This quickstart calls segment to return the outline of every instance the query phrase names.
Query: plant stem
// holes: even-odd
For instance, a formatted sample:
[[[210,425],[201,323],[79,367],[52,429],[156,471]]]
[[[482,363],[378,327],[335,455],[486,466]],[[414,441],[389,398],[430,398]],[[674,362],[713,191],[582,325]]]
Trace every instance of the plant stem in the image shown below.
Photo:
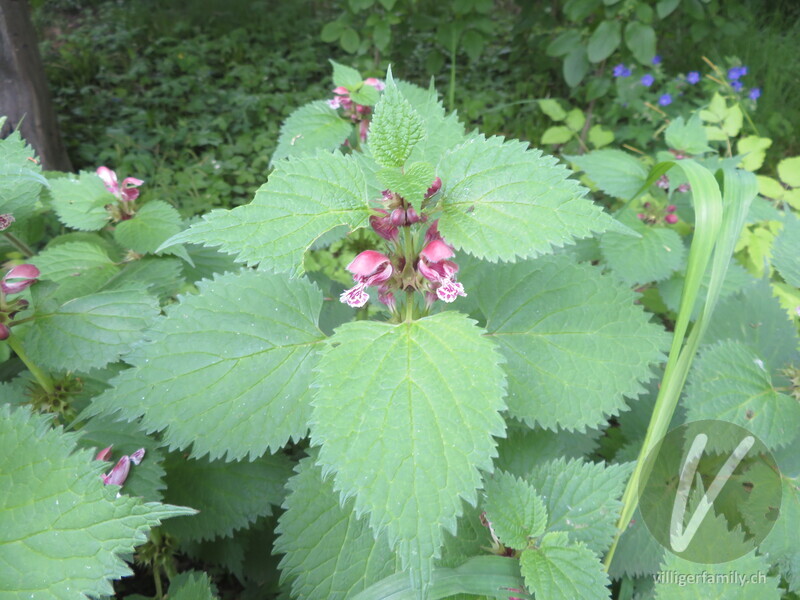
[[[4,235],[11,244],[18,250],[27,258],[31,257],[35,254],[33,250],[26,244],[21,240],[13,234],[9,232],[3,232]]]
[[[50,376],[39,368],[27,355],[18,337],[11,335],[7,340],[11,348],[25,365],[43,389],[51,396],[55,394],[55,388]]]
[[[158,565],[153,565],[153,572],[154,582],[156,590],[156,599],[161,600],[163,597],[163,592],[161,578],[160,570]]]

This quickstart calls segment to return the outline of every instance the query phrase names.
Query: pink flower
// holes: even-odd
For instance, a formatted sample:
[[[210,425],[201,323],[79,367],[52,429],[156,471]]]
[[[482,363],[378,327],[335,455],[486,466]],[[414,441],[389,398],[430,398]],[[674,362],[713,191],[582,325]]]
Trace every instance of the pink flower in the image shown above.
[[[97,453],[95,460],[107,461],[110,456],[113,445],[110,445]]]
[[[126,480],[129,474],[131,465],[139,465],[144,457],[145,453],[145,449],[141,448],[130,455],[123,455],[109,473],[101,476],[102,480],[105,485],[116,485],[121,486]],[[111,446],[97,454],[97,459],[105,460],[110,455]],[[99,457],[103,455],[102,459]]]
[[[356,283],[354,287],[344,291],[340,296],[340,301],[352,307],[361,307],[365,305],[369,298],[366,288],[373,285],[381,284],[391,277],[393,269],[390,259],[382,253],[372,250],[366,250],[357,255],[354,259],[346,268],[353,274],[353,278]]]
[[[379,292],[378,297],[379,301],[388,307],[391,312],[394,313],[396,309],[396,301],[394,295],[390,290],[388,286],[384,284],[385,285],[380,286],[378,292]]]
[[[691,189],[690,184],[686,183],[685,183],[678,186],[677,189],[678,192],[687,192]]]
[[[379,92],[385,90],[385,83],[378,79],[371,77],[364,80],[364,83],[373,87]]]
[[[104,166],[100,166],[96,172],[105,185],[106,189],[120,200],[124,202],[130,202],[136,200],[139,195],[138,187],[142,185],[144,181],[136,178],[130,177],[123,179],[121,187],[117,181],[117,176],[115,172]]]
[[[426,232],[424,242],[426,246],[433,241],[442,239],[440,234],[438,231],[438,219],[432,223]]]
[[[666,175],[662,175],[656,182],[657,187],[667,190],[670,186],[668,177]]]
[[[427,190],[425,195],[425,199],[428,199],[437,193],[441,189],[442,183],[441,179],[437,176],[436,178],[429,188]]]
[[[677,206],[675,205],[668,205],[666,208],[666,212],[669,213],[673,213],[677,210]],[[679,185],[678,191],[680,191],[680,187]]]
[[[388,211],[381,209],[375,209],[379,212],[386,216],[381,217],[377,215],[372,215],[369,220],[372,227],[380,236],[389,241],[395,241],[398,237],[398,229],[395,225],[391,216],[389,216]]]
[[[0,341],[3,340],[7,340],[10,335],[10,329],[4,324],[0,323]]]
[[[438,298],[445,302],[451,303],[459,296],[466,296],[463,285],[455,281],[454,277],[458,270],[458,265],[448,259],[454,256],[453,249],[441,239],[436,239],[427,244],[421,252],[418,264],[418,271],[426,279],[431,282]]]
[[[677,215],[673,214],[669,214],[665,216],[665,219],[666,223],[671,224],[671,225],[677,223],[679,219]]]
[[[11,226],[11,224],[15,222],[15,217],[11,214],[0,214],[0,231],[4,230]]]
[[[40,274],[39,269],[31,264],[22,264],[14,267],[7,272],[0,283],[0,288],[4,294],[14,294],[22,292],[35,282]]]

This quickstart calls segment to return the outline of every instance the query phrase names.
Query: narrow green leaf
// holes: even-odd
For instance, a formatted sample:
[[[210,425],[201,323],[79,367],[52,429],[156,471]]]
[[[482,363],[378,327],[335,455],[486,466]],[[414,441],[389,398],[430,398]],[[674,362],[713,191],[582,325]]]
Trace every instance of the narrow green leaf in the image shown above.
[[[287,484],[289,493],[282,507],[286,510],[279,519],[275,552],[283,554],[280,565],[282,576],[291,582],[293,595],[298,598],[324,598],[332,600],[344,600],[360,592],[366,587],[396,572],[398,566],[395,557],[383,535],[375,537],[364,518],[357,518],[351,499],[342,504],[331,479],[324,480],[320,468],[313,465],[313,458],[302,460],[296,474]]]
[[[35,319],[25,334],[24,346],[33,361],[44,367],[56,370],[76,370],[83,371],[104,366],[119,359],[121,355],[129,351],[133,344],[141,339],[143,331],[159,313],[158,300],[141,290],[127,289],[104,291],[73,299],[51,311],[37,311]]]
[[[268,182],[257,191],[253,203],[230,210],[216,210],[204,216],[203,220],[165,242],[159,251],[180,243],[193,243],[219,247],[224,252],[238,255],[236,260],[250,264],[263,263],[263,267],[280,271],[292,270],[295,275],[303,274],[302,256],[319,236],[339,225],[345,225],[352,229],[364,226],[369,216],[367,184],[356,159],[338,154],[320,153],[312,158],[298,158],[280,162],[272,173]]]
[[[322,299],[319,289],[303,279],[289,280],[284,276],[248,270],[198,282],[199,295],[182,297],[181,303],[168,308],[166,318],[159,320],[148,334],[149,341],[125,359],[134,366],[113,380],[114,388],[95,398],[87,414],[118,412],[123,419],[130,420],[143,416],[142,425],[149,431],[166,429],[164,440],[168,445],[182,449],[191,445],[194,457],[210,454],[212,459],[227,455],[229,459],[261,456],[266,450],[277,451],[291,438],[299,439],[305,436],[310,413],[308,385],[316,349],[324,337],[316,325]]]
[[[449,311],[416,321],[397,324],[363,321],[350,322],[338,328],[319,361],[312,427],[312,443],[320,447],[319,462],[326,472],[335,472],[334,486],[346,499],[354,495],[356,514],[369,513],[369,524],[376,533],[386,532],[389,542],[410,574],[416,590],[422,590],[430,583],[433,560],[438,557],[445,530],[453,532],[462,509],[461,498],[474,505],[481,480],[479,469],[492,472],[492,459],[496,454],[494,436],[502,437],[506,428],[499,412],[504,409],[505,376],[499,365],[502,361],[493,343],[483,337],[481,329],[463,315]]]
[[[548,513],[543,501],[534,487],[525,481],[505,472],[499,471],[485,481],[485,492],[486,498],[485,507],[486,517],[496,535],[505,546],[523,551],[531,543],[531,539],[543,534],[547,525]]]
[[[50,428],[48,418],[31,412],[26,406],[12,411],[9,405],[0,405],[0,502],[0,596],[16,600],[35,598],[62,600],[83,600],[87,597],[113,596],[111,581],[133,573],[122,558],[131,555],[135,547],[146,541],[148,531],[170,517],[191,514],[191,509],[155,503],[142,503],[140,499],[118,493],[118,486],[103,486],[100,476],[106,465],[94,460],[92,451],[76,449],[77,435]]]
[[[601,208],[585,198],[586,190],[569,177],[569,172],[552,157],[542,155],[540,150],[529,150],[526,143],[494,137],[486,139],[481,136],[468,141],[449,152],[440,161],[438,174],[443,182],[443,196],[439,203],[442,209],[438,227],[449,243],[482,259],[513,261],[517,257],[528,258],[552,252],[554,248],[614,227],[615,223]]]
[[[602,424],[610,416],[626,409],[625,397],[633,398],[645,390],[641,384],[651,378],[650,366],[661,361],[669,339],[660,327],[652,324],[639,306],[634,305],[635,296],[632,291],[590,265],[578,264],[570,256],[554,256],[515,264],[483,265],[463,272],[462,282],[485,316],[488,335],[497,342],[507,361],[509,414],[531,425],[537,424],[549,428],[582,429]]]
[[[382,97],[376,106],[373,118],[369,130],[369,148],[374,158],[378,164],[384,167],[402,167],[411,153],[414,146],[426,136],[422,118],[404,97],[393,81],[389,79]]]

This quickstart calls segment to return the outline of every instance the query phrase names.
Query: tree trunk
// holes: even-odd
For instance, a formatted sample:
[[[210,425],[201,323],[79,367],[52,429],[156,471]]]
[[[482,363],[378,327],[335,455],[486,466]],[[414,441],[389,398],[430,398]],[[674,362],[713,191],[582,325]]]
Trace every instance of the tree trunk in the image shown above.
[[[18,123],[22,135],[36,151],[45,169],[71,171],[71,165],[62,140],[53,108],[37,43],[36,36],[30,16],[30,7],[27,0],[0,0],[0,116],[8,116],[6,123],[0,134],[0,138],[7,136]]]

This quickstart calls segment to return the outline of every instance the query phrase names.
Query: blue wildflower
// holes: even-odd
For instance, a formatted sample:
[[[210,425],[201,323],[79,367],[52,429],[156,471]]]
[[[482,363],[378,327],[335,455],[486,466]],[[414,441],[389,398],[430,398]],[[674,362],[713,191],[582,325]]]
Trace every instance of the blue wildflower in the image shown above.
[[[741,81],[732,81],[731,86],[734,90],[738,92],[742,91],[743,87],[743,85]]]
[[[642,76],[640,82],[643,86],[648,87],[650,87],[654,82],[654,77],[653,75],[648,73]]]
[[[672,98],[670,94],[668,93],[664,93],[666,94],[661,95],[658,100],[658,104],[662,106],[666,106],[672,103]]]
[[[749,98],[753,100],[757,100],[760,97],[761,93],[760,88],[756,87],[757,88],[752,88],[749,93]]]
[[[699,82],[701,77],[700,76],[699,72],[694,71],[687,73],[686,79],[688,83],[693,85]]]
[[[732,67],[728,72],[728,80],[735,81],[746,75],[748,71],[746,66],[741,66],[739,67]]]
[[[652,60],[652,64],[654,65],[658,65],[661,64],[662,60],[661,56],[656,54],[653,58]]]
[[[619,78],[623,78],[631,76],[631,70],[624,65],[625,64],[620,63],[614,67],[613,72],[613,76]]]

